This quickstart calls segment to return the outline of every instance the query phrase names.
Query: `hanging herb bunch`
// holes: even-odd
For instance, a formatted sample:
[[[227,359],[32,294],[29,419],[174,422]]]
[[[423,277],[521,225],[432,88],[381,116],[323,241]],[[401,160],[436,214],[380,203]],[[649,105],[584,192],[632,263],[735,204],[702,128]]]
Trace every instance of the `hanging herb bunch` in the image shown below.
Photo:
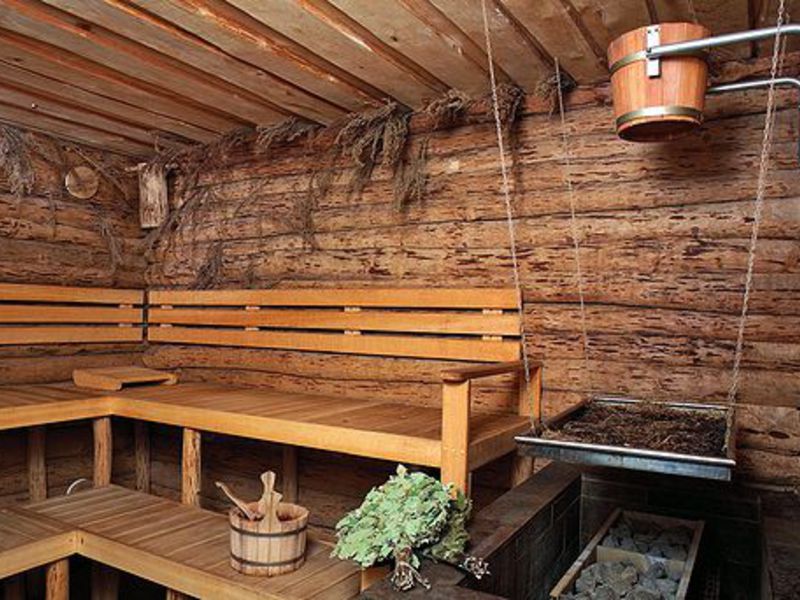
[[[423,558],[454,565],[470,573],[479,579],[488,573],[488,565],[482,559],[466,555],[465,550],[469,537],[465,527],[472,508],[472,502],[461,492],[422,472],[409,472],[400,464],[396,474],[385,483],[369,492],[360,507],[346,515],[336,526],[338,541],[333,552],[334,556],[355,561],[364,568],[394,561],[391,583],[399,591],[409,590],[418,583],[428,589],[431,584],[418,572]]]

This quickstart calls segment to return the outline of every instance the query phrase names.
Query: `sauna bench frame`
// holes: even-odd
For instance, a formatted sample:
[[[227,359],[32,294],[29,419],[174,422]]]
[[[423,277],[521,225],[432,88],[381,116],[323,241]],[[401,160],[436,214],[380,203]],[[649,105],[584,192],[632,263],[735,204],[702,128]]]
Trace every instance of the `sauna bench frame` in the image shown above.
[[[296,599],[307,598],[344,599],[358,596],[361,577],[360,569],[353,563],[331,558],[329,545],[310,536],[306,564],[298,570],[275,578],[267,578],[242,575],[231,568],[229,562],[229,525],[227,516],[116,486],[111,485],[0,511],[0,577],[7,577],[35,567],[59,561],[76,554],[200,599]]]
[[[446,454],[442,441],[443,414],[441,409],[401,404],[292,393],[205,383],[181,383],[169,386],[149,386],[113,392],[99,392],[80,388],[68,383],[0,386],[0,430],[114,416],[266,441],[430,467],[441,467]],[[459,451],[467,455],[468,469],[472,470],[515,450],[514,436],[529,431],[530,423],[527,416],[502,413],[475,413],[470,415],[468,446]],[[475,377],[473,372],[453,370],[446,375],[449,379]]]

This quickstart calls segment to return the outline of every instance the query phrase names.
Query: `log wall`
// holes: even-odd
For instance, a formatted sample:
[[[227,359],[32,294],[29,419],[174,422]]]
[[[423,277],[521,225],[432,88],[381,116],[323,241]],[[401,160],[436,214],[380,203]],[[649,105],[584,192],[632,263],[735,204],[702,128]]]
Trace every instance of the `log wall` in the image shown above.
[[[528,110],[515,129],[511,143],[512,195],[524,293],[528,353],[545,363],[545,406],[550,414],[595,391],[661,400],[724,401],[728,390],[742,294],[764,117],[765,94],[756,91],[709,99],[708,121],[700,133],[670,144],[637,145],[620,141],[612,133],[612,113],[605,88],[576,91],[567,118],[586,300],[590,353],[584,361],[564,156],[559,119],[541,110]],[[231,167],[203,175],[201,183],[207,193],[198,215],[155,249],[149,261],[147,280],[152,287],[193,287],[216,260],[211,284],[216,287],[454,286],[511,286],[513,281],[493,124],[477,123],[446,131],[416,133],[414,144],[429,139],[428,192],[425,200],[398,211],[393,202],[390,174],[379,168],[360,197],[348,195],[346,176],[340,176],[332,192],[313,208],[313,245],[301,233],[309,175],[322,154],[301,145],[277,150],[268,158],[243,155]],[[800,357],[800,181],[798,176],[796,100],[791,92],[780,92],[772,163],[746,339],[739,402],[748,406],[741,414],[740,457],[744,477],[775,483],[800,483],[800,378],[797,374]],[[409,402],[438,404],[437,366],[421,366],[419,362],[271,351],[153,345],[144,359],[152,367],[181,367],[185,377],[366,397],[382,396]],[[511,382],[499,380],[479,389],[477,402],[484,411],[509,409]]]
[[[30,195],[13,194],[9,180],[0,174],[0,282],[109,287],[144,287],[144,256],[140,230],[138,226],[135,178],[111,174],[111,170],[131,161],[114,155],[30,133],[25,135],[30,148],[36,185]],[[129,344],[0,346],[0,384],[37,383],[70,379],[73,368],[140,362],[142,346]],[[62,493],[70,482],[80,477],[91,477],[92,438],[90,424],[79,423],[47,428],[47,460],[49,493]],[[0,504],[27,498],[26,446],[25,431],[0,432]],[[63,182],[67,169],[79,165],[104,168],[115,183],[101,174],[98,193],[90,200],[80,200],[69,195],[64,188]],[[127,460],[130,434],[119,432],[118,475],[123,478],[133,471]]]

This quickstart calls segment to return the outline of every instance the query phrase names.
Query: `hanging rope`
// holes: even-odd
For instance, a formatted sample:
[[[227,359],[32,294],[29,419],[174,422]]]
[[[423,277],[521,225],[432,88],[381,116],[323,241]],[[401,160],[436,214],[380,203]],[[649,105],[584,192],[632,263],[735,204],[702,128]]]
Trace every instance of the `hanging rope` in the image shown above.
[[[496,80],[486,0],[481,0],[483,23],[492,97],[493,110],[502,180],[502,186],[504,199],[509,243],[513,269],[514,282],[517,298],[517,305],[520,317],[520,332],[524,373],[526,387],[529,391],[531,381],[530,368],[526,344],[524,321],[524,301],[516,243],[515,220],[511,199],[502,123],[500,114]],[[531,402],[531,424],[534,429],[537,424],[534,417],[537,411],[533,405],[533,394],[530,394]]]
[[[785,8],[785,0],[780,0],[778,9],[777,26],[773,51],[770,75],[771,79],[768,93],[757,186],[751,231],[744,290],[732,370],[731,382],[727,397],[727,402],[732,405],[736,402],[740,381],[744,338],[749,307],[752,290],[757,245],[762,217],[765,192],[769,167],[769,157],[773,136],[775,117],[774,103],[775,89],[775,81],[777,77],[781,60],[781,29],[784,24]],[[729,418],[733,418],[731,412]]]
[[[568,193],[570,213],[570,226],[573,245],[574,260],[580,311],[580,321],[582,338],[585,385],[590,396],[593,388],[591,379],[592,375],[589,360],[589,342],[585,303],[585,293],[580,252],[580,229],[577,218],[576,200],[571,175],[572,169],[568,127],[567,127],[559,61],[555,58],[555,70],[561,126],[562,150],[564,165],[564,179]]]

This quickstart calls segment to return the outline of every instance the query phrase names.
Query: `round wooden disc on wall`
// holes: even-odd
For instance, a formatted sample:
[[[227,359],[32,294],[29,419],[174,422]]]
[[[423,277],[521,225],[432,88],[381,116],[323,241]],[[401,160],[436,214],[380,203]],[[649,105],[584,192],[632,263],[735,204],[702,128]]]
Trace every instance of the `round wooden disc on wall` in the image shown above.
[[[86,166],[78,166],[69,170],[65,178],[65,186],[68,192],[74,197],[81,199],[88,199],[94,196],[97,192],[99,185],[99,178],[94,170]]]

